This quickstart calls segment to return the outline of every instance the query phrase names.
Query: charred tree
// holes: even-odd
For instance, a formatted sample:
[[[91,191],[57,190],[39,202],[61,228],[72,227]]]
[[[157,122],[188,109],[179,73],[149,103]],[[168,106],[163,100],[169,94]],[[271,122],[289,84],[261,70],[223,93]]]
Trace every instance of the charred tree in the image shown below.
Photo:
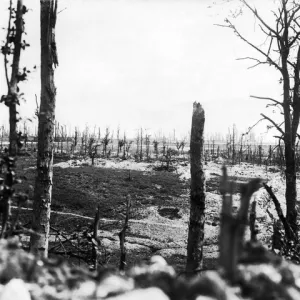
[[[53,178],[53,152],[55,116],[56,89],[54,83],[54,69],[58,64],[55,37],[55,29],[57,13],[57,0],[41,0],[40,5],[41,47],[41,92],[40,109],[38,117],[39,121],[38,130],[38,143],[37,166],[37,170],[35,182],[34,201],[33,205],[32,228],[35,233],[31,235],[30,245],[31,251],[36,252],[41,251],[46,258],[48,254],[48,243],[50,224],[50,219]]]
[[[203,135],[205,120],[205,113],[200,103],[193,103],[193,112],[191,132],[190,151],[191,173],[190,207],[190,215],[187,250],[187,257],[186,272],[188,276],[192,275],[201,270],[203,261],[204,226],[205,218],[205,174],[203,168],[203,151],[204,139]]]

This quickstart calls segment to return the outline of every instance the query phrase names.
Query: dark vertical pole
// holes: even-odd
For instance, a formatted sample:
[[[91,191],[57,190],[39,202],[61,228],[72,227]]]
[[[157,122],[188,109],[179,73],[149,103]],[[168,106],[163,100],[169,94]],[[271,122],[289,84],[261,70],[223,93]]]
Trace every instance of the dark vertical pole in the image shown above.
[[[205,119],[204,111],[200,103],[193,103],[193,112],[191,133],[190,150],[191,174],[190,209],[190,216],[187,251],[187,260],[186,269],[187,275],[192,275],[201,270],[203,261],[204,224],[205,220],[205,174],[203,168],[203,148],[204,140],[203,135]]]

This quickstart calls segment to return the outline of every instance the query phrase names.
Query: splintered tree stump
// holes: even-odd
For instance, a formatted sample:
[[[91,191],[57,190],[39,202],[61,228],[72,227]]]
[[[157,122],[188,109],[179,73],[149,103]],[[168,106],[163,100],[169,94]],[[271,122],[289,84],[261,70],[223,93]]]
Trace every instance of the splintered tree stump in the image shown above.
[[[203,135],[205,120],[205,113],[200,103],[193,103],[193,110],[191,134],[190,149],[191,175],[190,206],[190,216],[188,236],[186,272],[188,276],[192,275],[198,272],[202,269],[203,259],[204,225],[205,219],[205,174],[203,168],[203,148],[204,140]]]

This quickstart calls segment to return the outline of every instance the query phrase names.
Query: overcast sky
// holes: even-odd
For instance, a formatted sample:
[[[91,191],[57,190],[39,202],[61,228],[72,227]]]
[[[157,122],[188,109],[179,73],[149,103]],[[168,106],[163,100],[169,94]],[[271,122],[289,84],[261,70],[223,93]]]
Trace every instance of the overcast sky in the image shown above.
[[[191,126],[192,104],[196,100],[203,105],[206,114],[205,133],[209,135],[219,132],[225,135],[234,123],[241,133],[260,119],[260,111],[274,116],[271,110],[265,110],[266,101],[251,99],[249,95],[267,96],[280,99],[279,75],[275,69],[267,66],[247,69],[254,62],[235,60],[240,57],[253,56],[262,58],[236,37],[230,29],[219,27],[213,24],[224,24],[224,18],[240,7],[239,1],[201,0],[59,0],[59,13],[56,29],[59,64],[55,73],[57,92],[56,118],[59,122],[68,126],[99,126],[103,129],[108,126],[115,130],[119,124],[122,131],[126,129],[127,135],[134,136],[136,129],[142,127],[148,130],[153,136],[161,130],[167,135],[175,130],[177,138],[186,136]],[[23,0],[25,5],[32,9],[25,17],[27,35],[25,39],[31,46],[21,54],[21,67],[30,68],[37,64],[37,71],[30,74],[29,80],[20,87],[25,92],[27,102],[22,104],[21,113],[22,117],[32,117],[35,109],[35,94],[40,95],[39,67],[40,63],[39,36],[39,0]],[[243,15],[234,21],[244,35],[263,47],[265,39],[261,34],[254,17],[244,9]],[[252,0],[248,1],[265,15],[272,25],[270,10],[276,7],[276,0]],[[8,0],[0,0],[0,27],[7,26]],[[0,64],[1,83],[0,94],[6,94],[4,67]],[[1,103],[0,110],[1,123],[8,119],[8,109]],[[266,132],[266,121],[258,127],[255,133]],[[2,29],[0,38],[4,41],[5,33]]]

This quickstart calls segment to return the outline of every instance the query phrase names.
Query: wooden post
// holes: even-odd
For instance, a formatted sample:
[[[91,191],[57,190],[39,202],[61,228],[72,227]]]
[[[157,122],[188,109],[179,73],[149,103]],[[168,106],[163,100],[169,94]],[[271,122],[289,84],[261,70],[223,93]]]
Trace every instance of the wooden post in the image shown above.
[[[200,103],[193,103],[193,112],[191,133],[190,150],[191,173],[190,210],[190,216],[188,238],[186,272],[188,276],[192,275],[201,270],[203,262],[204,225],[205,217],[205,174],[203,168],[203,148],[204,140],[203,135],[205,119],[204,111]]]

